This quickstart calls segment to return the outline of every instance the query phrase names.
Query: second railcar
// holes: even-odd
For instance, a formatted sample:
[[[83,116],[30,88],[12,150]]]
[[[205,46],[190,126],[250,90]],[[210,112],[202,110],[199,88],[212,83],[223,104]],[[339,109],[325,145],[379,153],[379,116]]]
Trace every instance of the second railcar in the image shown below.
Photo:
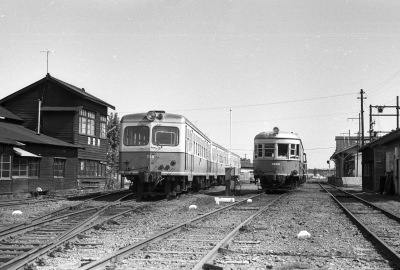
[[[254,176],[260,183],[261,187],[267,191],[281,189],[285,190],[293,188],[300,184],[305,182],[307,177],[307,161],[302,142],[300,138],[296,133],[288,132],[281,132],[276,126],[272,132],[262,132],[256,135],[254,139]]]
[[[234,167],[235,176],[240,174],[240,157],[210,140],[207,136],[182,115],[173,114],[162,111],[150,111],[146,113],[139,113],[122,116],[121,123],[120,152],[119,157],[120,175],[131,181],[131,188],[141,196],[162,195],[168,196],[191,189],[196,190],[207,187],[216,183],[224,183],[225,168]]]

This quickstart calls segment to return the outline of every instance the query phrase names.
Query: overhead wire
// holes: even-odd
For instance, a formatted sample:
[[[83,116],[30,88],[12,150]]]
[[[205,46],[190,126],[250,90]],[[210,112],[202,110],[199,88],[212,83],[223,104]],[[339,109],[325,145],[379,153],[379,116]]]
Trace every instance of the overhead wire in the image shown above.
[[[397,71],[391,76],[382,82],[375,86],[370,88],[367,88],[366,91],[371,91],[371,93],[377,92],[379,90],[383,87],[385,86],[394,79],[398,76],[400,75],[400,70]]]
[[[349,93],[345,94],[341,94],[328,96],[325,96],[313,98],[300,99],[292,100],[279,101],[266,103],[252,104],[241,105],[231,106],[211,107],[205,108],[182,109],[176,111],[195,111],[208,110],[219,109],[238,108],[253,107],[258,106],[262,106],[273,105],[290,103],[308,101],[324,99],[338,97],[348,96],[352,95],[356,95],[356,93]]]

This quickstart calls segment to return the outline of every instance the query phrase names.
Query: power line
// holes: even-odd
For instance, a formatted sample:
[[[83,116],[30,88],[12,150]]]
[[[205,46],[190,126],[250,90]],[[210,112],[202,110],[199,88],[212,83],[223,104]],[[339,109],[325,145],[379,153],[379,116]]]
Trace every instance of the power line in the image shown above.
[[[400,70],[399,70],[392,75],[392,76],[375,86],[370,88],[367,88],[368,91],[370,91],[370,93],[373,93],[377,91],[381,88],[388,84],[391,80],[395,79],[396,77],[400,75]]]
[[[278,120],[297,119],[315,118],[322,117],[329,117],[341,115],[352,115],[356,112],[345,112],[343,113],[324,114],[316,115],[314,115],[298,117],[295,116],[278,118],[274,118],[274,120]],[[255,123],[263,121],[264,120],[245,120],[241,121],[235,121],[235,123]],[[213,122],[204,122],[200,121],[197,123],[204,124],[224,124],[227,123],[223,121]]]
[[[251,107],[262,106],[273,105],[290,103],[308,101],[324,99],[338,97],[340,97],[354,95],[357,93],[350,93],[348,94],[341,94],[337,95],[325,96],[321,97],[304,99],[290,100],[274,102],[267,103],[253,104],[241,105],[233,106],[213,107],[206,108],[190,109],[176,110],[179,111],[195,111],[206,110],[221,109],[240,108]]]

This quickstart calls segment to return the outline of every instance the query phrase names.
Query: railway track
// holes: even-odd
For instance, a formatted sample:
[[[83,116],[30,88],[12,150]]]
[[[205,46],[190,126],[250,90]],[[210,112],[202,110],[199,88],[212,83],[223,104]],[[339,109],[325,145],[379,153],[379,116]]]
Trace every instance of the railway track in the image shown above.
[[[92,255],[91,262],[78,269],[105,269],[108,267],[115,267],[118,269],[201,269],[218,252],[219,248],[229,241],[238,231],[241,228],[255,216],[267,208],[264,206],[279,196],[275,195],[267,196],[258,194],[247,198],[232,204],[207,213],[200,213],[198,217],[178,224],[172,224],[153,234],[153,236],[145,238],[137,238],[135,242],[104,257],[104,251],[97,248]],[[253,200],[252,204],[245,204],[249,198]],[[130,223],[129,219],[124,218],[124,222]]]
[[[322,186],[325,191],[329,193],[335,201],[357,225],[367,235],[372,239],[375,244],[389,256],[393,263],[400,267],[400,217],[394,214],[358,197],[357,196],[345,191],[334,187],[330,185]]]
[[[87,228],[99,221],[103,221],[107,216],[116,214],[113,208],[125,198],[133,196],[129,193],[123,192],[121,193],[114,193],[106,194],[78,203],[73,207],[65,208],[40,217],[33,218],[26,224],[20,224],[12,228],[0,231],[0,269],[18,269],[34,261],[40,256],[47,253],[51,253],[54,249],[58,247]],[[121,206],[119,211],[126,211],[126,207]],[[107,201],[106,203],[97,201],[101,198]]]
[[[17,231],[21,228],[28,225],[39,222],[47,220],[60,216],[71,213],[72,210],[76,210],[80,209],[83,205],[100,200],[105,199],[103,198],[108,198],[108,200],[113,200],[114,195],[115,197],[116,195],[118,200],[118,192],[110,192],[106,193],[103,193],[96,196],[92,196],[76,203],[77,204],[70,205],[54,211],[41,215],[32,215],[28,220],[8,226],[0,228],[0,239],[5,236],[12,231]],[[84,198],[86,197],[81,197]]]
[[[17,206],[28,205],[44,203],[50,202],[59,201],[59,199],[50,198],[40,199],[32,198],[30,199],[18,200],[14,200],[0,201],[0,208],[9,207],[13,207]]]
[[[268,269],[324,269],[328,270],[349,269],[398,269],[380,253],[346,217],[342,210],[330,199],[328,194],[322,191],[319,185],[307,184],[303,187],[288,194],[269,206],[268,211],[264,211],[239,231],[228,245],[222,247],[214,258],[205,265],[202,269],[229,269],[233,270]],[[304,239],[297,237],[300,231],[306,231],[311,234]]]

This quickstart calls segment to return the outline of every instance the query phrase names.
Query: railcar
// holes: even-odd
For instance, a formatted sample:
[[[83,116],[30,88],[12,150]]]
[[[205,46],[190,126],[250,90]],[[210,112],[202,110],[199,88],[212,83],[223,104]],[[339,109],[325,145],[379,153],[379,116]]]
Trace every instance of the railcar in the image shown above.
[[[240,157],[214,142],[187,119],[183,116],[162,111],[150,111],[146,113],[139,113],[126,115],[121,118],[120,125],[121,134],[120,138],[119,161],[120,175],[131,182],[131,189],[141,197],[154,196],[159,195],[168,197],[191,189],[195,191],[216,184],[224,183],[226,168],[230,167],[232,177],[240,174]]]
[[[290,132],[281,132],[277,126],[270,132],[262,132],[256,135],[254,139],[254,160],[253,164],[254,170],[254,176],[260,183],[261,187],[267,191],[276,190],[286,190],[295,188],[300,184],[306,182],[307,178],[307,161],[302,142],[300,138],[296,133]]]

